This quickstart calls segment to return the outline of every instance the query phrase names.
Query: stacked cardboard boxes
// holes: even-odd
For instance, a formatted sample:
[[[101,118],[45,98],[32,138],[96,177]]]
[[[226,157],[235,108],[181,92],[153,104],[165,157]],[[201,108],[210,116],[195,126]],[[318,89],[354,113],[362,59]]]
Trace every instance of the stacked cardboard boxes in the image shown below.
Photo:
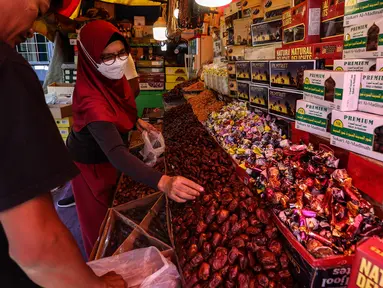
[[[177,85],[187,80],[188,80],[188,78],[186,68],[182,67],[166,67],[165,71],[166,73],[166,82],[165,86],[166,90],[171,90]]]

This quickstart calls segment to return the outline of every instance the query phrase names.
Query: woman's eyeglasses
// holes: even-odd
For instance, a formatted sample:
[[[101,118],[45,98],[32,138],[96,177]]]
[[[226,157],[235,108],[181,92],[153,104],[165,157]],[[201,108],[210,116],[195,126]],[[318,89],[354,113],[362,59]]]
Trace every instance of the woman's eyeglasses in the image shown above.
[[[116,54],[109,54],[103,55],[102,54],[101,59],[104,64],[109,66],[114,64],[116,60],[117,56],[120,60],[124,60],[123,61],[127,59],[129,55],[126,51],[127,50],[122,50]]]

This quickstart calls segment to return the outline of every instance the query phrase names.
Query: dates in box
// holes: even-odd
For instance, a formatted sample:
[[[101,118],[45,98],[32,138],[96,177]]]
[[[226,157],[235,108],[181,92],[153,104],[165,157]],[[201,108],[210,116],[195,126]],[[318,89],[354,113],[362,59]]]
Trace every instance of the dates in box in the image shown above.
[[[367,240],[363,243],[357,247],[357,250],[350,279],[349,288],[383,287],[383,240],[376,237],[374,237]]]
[[[237,80],[246,81],[250,81],[251,79],[251,69],[250,62],[245,61],[241,62],[243,61],[239,62],[236,62],[236,74]]]
[[[243,82],[237,82],[238,90],[238,99],[246,101],[249,101],[249,83]]]
[[[320,42],[320,26],[321,4],[320,0],[307,0],[283,13],[282,20],[283,24],[282,33],[282,40],[284,45],[297,44],[304,44],[315,43]]]
[[[255,46],[262,44],[266,44],[278,42],[282,41],[281,31],[282,25],[282,20],[276,20],[272,21],[268,21],[257,24],[252,25],[251,27],[252,45]]]
[[[335,41],[339,41],[343,40],[344,28],[343,22],[344,16],[343,18],[344,12],[344,0],[323,0],[322,3],[321,26],[321,42]]]
[[[257,83],[269,85],[269,62],[267,61],[252,61],[251,64],[251,80],[253,83]]]

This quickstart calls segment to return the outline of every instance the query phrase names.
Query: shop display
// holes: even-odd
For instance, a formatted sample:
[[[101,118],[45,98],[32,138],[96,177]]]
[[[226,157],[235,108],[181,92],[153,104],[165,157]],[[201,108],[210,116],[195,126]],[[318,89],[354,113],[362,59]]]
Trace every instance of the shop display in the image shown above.
[[[377,114],[379,115],[383,115],[383,76],[381,72],[365,72],[367,73],[362,73],[361,80],[359,99],[358,111],[360,111]]]
[[[359,89],[360,87],[361,73],[359,72],[325,71],[326,70],[306,70],[304,73],[305,84],[304,85],[304,100],[323,106],[333,109],[336,109],[342,111],[356,111],[358,107]]]
[[[282,14],[282,39],[283,45],[300,44],[307,44],[320,42],[320,28],[321,4],[320,0],[306,0],[298,5],[293,7]]]
[[[224,105],[224,102],[220,101],[218,101],[216,96],[213,92],[209,90],[202,91],[199,95],[191,97],[188,101],[192,107],[194,113],[197,117],[199,121],[203,122],[207,120],[210,113],[220,110]]]
[[[295,125],[296,129],[302,130],[310,133],[318,135],[323,137],[330,138],[331,126],[331,116],[332,110],[326,107],[317,105],[303,100],[298,100],[296,108],[296,120]]]
[[[383,276],[382,272],[383,268],[383,246],[382,239],[375,237],[372,238],[367,240],[363,243],[357,247],[357,250],[349,283],[351,288],[357,287],[361,288],[374,287],[382,287]]]
[[[351,151],[382,161],[383,161],[383,118],[377,115],[360,112],[342,112],[334,110],[332,114],[331,144],[345,149]]]
[[[383,19],[378,19],[374,21],[367,22],[363,24],[356,23],[356,25],[345,28],[345,32],[343,56],[344,59],[367,58],[372,58],[383,57],[383,43],[379,40],[383,31]],[[371,2],[370,0],[365,2]]]
[[[336,41],[334,42],[317,43],[305,45],[293,45],[286,47],[276,49],[276,54],[275,56],[277,60],[306,60],[321,59],[325,59],[325,66],[332,66],[334,59],[341,59],[343,52],[343,41]]]
[[[364,23],[371,22],[371,24],[383,16],[383,4],[378,0],[369,0],[365,1],[361,0],[345,0],[344,19],[344,26],[347,27],[353,25],[358,25]]]
[[[250,86],[249,88],[249,83],[243,82],[237,82],[237,90],[238,88],[237,95],[238,99],[245,101],[249,101],[249,92]]]
[[[260,23],[251,25],[251,27],[252,45],[255,46],[263,44],[267,44],[282,41],[282,20],[273,20],[271,21],[267,21]]]
[[[267,61],[252,61],[251,64],[251,79],[252,83],[257,83],[262,84],[269,85],[270,80],[269,73],[269,62]]]
[[[245,57],[245,46],[230,46],[227,48],[227,52],[228,60],[231,61],[243,61]]]
[[[326,0],[322,1],[321,26],[321,42],[334,41],[343,41],[344,33],[344,0],[338,0],[334,1]]]
[[[345,71],[360,72],[375,71],[376,69],[376,60],[374,59],[350,59],[348,60],[334,60],[334,71]]]
[[[277,229],[270,220],[270,216],[262,202],[253,197],[253,193],[237,179],[230,158],[207,133],[192,113],[190,106],[184,105],[170,111],[165,116],[165,136],[167,147],[170,174],[184,175],[196,180],[205,187],[205,192],[195,201],[190,201],[182,205],[177,204],[171,205],[172,220],[176,250],[182,272],[185,279],[186,287],[199,287],[205,285],[212,287],[224,286],[229,287],[253,287],[257,285],[263,285],[287,287],[292,287],[292,279],[288,267],[288,256],[284,253]]]
[[[246,61],[247,62],[236,62],[236,74],[237,80],[246,81],[251,81],[251,67],[250,62]]]
[[[271,87],[276,87],[303,90],[304,84],[304,74],[305,70],[309,70],[316,69],[317,65],[316,60],[307,60],[305,61],[270,61],[270,83]]]
[[[295,120],[296,112],[296,104],[297,100],[303,99],[303,95],[301,92],[285,90],[283,89],[270,88],[269,90],[268,109],[269,113],[279,116],[286,117],[291,120]]]
[[[249,96],[250,100],[250,105],[258,108],[267,110],[268,108],[268,104],[269,88],[266,86],[254,85],[250,85],[250,94]]]

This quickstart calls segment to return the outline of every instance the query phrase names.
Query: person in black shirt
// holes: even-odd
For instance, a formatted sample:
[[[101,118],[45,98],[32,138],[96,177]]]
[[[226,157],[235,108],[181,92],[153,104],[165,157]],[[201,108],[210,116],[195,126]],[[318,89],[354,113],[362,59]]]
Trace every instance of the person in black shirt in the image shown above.
[[[31,66],[15,50],[15,46],[33,34],[32,25],[37,17],[47,12],[50,0],[0,0],[0,99],[0,120],[2,124],[0,131],[0,223],[0,275],[1,287],[54,287],[125,287],[124,281],[117,274],[109,274],[100,278],[96,276],[83,260],[80,252],[72,236],[60,220],[54,208],[49,191],[74,177],[78,172],[71,161],[51,114],[45,102],[43,91],[39,81]]]

